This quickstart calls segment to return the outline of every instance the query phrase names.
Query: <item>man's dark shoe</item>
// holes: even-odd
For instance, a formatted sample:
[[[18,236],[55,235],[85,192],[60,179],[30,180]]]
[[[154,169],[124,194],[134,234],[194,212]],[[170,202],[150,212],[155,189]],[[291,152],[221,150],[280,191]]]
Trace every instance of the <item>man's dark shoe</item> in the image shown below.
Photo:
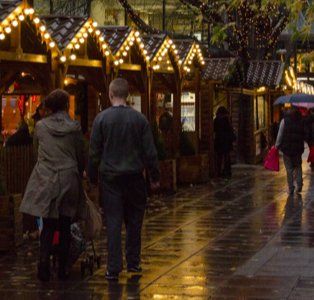
[[[112,272],[108,271],[105,274],[105,278],[109,281],[118,281],[119,277],[119,273],[115,272]]]
[[[139,266],[135,266],[131,267],[128,267],[127,270],[129,272],[138,273],[142,272],[142,268]]]

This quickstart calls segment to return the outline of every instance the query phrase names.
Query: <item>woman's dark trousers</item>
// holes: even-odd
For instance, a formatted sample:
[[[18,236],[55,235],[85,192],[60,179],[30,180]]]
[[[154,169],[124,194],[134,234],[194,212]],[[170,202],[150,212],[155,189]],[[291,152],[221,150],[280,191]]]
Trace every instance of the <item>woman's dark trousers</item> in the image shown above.
[[[49,267],[49,263],[50,257],[52,250],[52,244],[53,240],[54,232],[58,230],[59,232],[58,258],[59,271],[65,269],[69,252],[71,233],[70,231],[71,219],[70,217],[60,216],[59,219],[43,218],[43,227],[42,231],[40,235],[40,264]]]
[[[140,262],[141,248],[141,230],[145,211],[147,194],[146,193],[146,184],[142,174],[138,174],[136,175],[130,175],[111,177],[107,176],[103,178],[103,200],[106,220],[108,249],[108,253],[107,268],[109,272],[118,273],[122,271],[123,265],[123,261],[121,236],[122,224],[125,223],[126,231],[126,241],[125,245],[126,249],[126,259],[128,268],[139,266]]]

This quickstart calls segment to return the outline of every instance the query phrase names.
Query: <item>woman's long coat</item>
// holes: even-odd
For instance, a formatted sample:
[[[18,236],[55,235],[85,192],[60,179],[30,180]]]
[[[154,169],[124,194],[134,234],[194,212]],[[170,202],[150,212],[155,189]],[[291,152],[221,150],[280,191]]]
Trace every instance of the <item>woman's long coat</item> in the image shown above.
[[[34,140],[38,142],[38,158],[27,185],[22,202],[20,207],[20,211],[27,214],[48,218],[57,218],[61,215],[69,217],[73,217],[82,214],[85,201],[81,181],[81,176],[84,169],[84,152],[83,137],[80,126],[75,120],[74,122],[64,110],[53,114],[43,119],[36,124]]]

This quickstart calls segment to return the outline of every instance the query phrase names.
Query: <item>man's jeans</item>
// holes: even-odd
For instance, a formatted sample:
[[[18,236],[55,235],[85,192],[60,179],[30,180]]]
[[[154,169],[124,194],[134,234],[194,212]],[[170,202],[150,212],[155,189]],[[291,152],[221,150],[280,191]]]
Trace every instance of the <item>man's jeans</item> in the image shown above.
[[[127,175],[111,177],[107,176],[103,178],[103,199],[106,221],[108,248],[107,271],[121,273],[123,266],[123,261],[121,241],[121,233],[123,221],[124,221],[126,229],[126,259],[128,268],[140,265],[141,243],[141,229],[145,211],[147,195],[146,192],[146,184],[142,174],[135,175]]]
[[[301,192],[303,184],[302,173],[302,160],[301,155],[299,156],[291,156],[283,155],[283,159],[286,170],[287,176],[287,180],[290,193],[293,193],[295,188],[294,185],[294,178],[295,178],[297,186],[297,190]]]

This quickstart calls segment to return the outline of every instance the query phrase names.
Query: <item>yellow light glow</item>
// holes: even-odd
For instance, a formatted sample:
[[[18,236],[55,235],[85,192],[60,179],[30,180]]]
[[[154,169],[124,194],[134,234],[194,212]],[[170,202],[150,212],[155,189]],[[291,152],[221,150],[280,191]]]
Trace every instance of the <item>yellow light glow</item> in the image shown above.
[[[106,44],[102,44],[102,48],[105,49],[107,48],[107,45]]]
[[[20,21],[23,21],[25,18],[26,17],[22,14],[20,14],[19,17],[18,17]]]
[[[30,15],[34,14],[34,9],[33,8],[29,8],[29,13]]]
[[[145,45],[142,43],[140,44],[140,48],[144,48]]]
[[[72,61],[76,60],[76,55],[75,54],[71,54],[70,58]]]
[[[114,62],[114,63],[116,66],[119,65],[119,61],[117,60],[115,61]]]
[[[93,32],[93,28],[89,27],[88,30],[89,33],[92,33]]]
[[[81,37],[79,40],[80,43],[83,44],[85,40],[85,39]]]
[[[146,56],[147,53],[147,50],[145,49],[144,48],[143,52]]]
[[[78,44],[76,44],[74,45],[75,49],[80,49],[80,45]]]
[[[66,85],[68,85],[68,80],[66,78],[64,81],[65,86]]]
[[[84,32],[83,35],[84,38],[87,38],[88,37],[88,33],[86,32]]]
[[[4,40],[5,38],[5,34],[4,33],[0,33],[0,40]]]
[[[98,24],[95,20],[92,24],[93,27],[97,27]]]
[[[169,38],[168,42],[170,45],[173,44],[173,41],[170,39]]]
[[[127,52],[125,50],[122,54],[123,56],[127,56]]]
[[[41,26],[40,26],[39,30],[40,28],[40,31],[44,32],[46,29],[47,28],[43,25]]]
[[[135,43],[132,41],[130,41],[129,44],[131,46]]]
[[[54,48],[55,47],[55,43],[53,41],[49,43],[50,48]]]
[[[11,33],[11,27],[7,27],[6,26],[5,31],[7,34]]]
[[[37,24],[41,21],[40,20],[37,16],[34,20],[34,23]]]
[[[105,52],[105,56],[109,56],[110,52],[108,50],[106,51]]]
[[[141,34],[137,31],[135,33],[136,38],[137,37]]]
[[[29,15],[29,9],[27,7],[25,10],[24,8],[24,13],[25,15]]]
[[[47,31],[44,35],[45,40],[46,39],[49,39],[50,37],[50,35]]]
[[[127,46],[124,48],[128,51],[130,48],[131,47]]]
[[[95,33],[97,34],[95,35],[100,35],[100,31],[98,30],[97,29]]]
[[[12,25],[13,27],[17,27],[18,26],[18,22],[15,18],[13,21],[12,19]]]
[[[65,56],[61,56],[60,59],[61,62],[66,62],[66,57]]]
[[[104,37],[102,36],[98,39],[102,42],[104,41]]]
[[[73,47],[74,47],[72,43],[71,43],[66,47],[69,49],[73,49]]]
[[[121,64],[125,61],[122,59],[123,58],[119,59],[119,63]]]

